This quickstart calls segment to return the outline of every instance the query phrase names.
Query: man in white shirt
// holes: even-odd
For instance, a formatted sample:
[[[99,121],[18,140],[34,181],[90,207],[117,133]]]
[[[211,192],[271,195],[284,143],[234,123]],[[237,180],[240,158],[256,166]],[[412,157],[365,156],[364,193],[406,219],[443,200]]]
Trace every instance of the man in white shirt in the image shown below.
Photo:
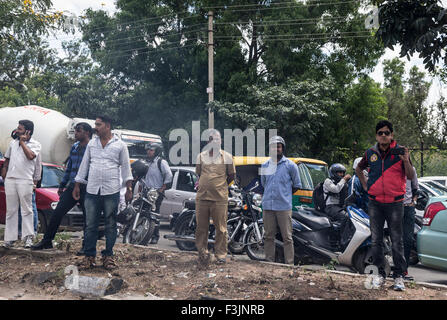
[[[75,179],[75,186],[72,195],[75,200],[80,199],[80,183],[87,184],[84,205],[86,213],[86,223],[84,239],[84,248],[85,258],[82,266],[87,269],[95,266],[96,249],[99,221],[102,212],[104,212],[106,247],[101,253],[104,268],[110,270],[117,267],[113,257],[113,248],[116,241],[117,233],[116,217],[120,199],[120,189],[124,183],[127,189],[125,196],[125,201],[130,201],[132,197],[132,178],[128,149],[124,142],[111,132],[112,127],[111,119],[105,116],[97,116],[95,123],[95,131],[97,135],[88,144],[77,175]]]
[[[28,120],[20,120],[15,135],[8,148],[5,155],[6,160],[2,172],[2,176],[5,181],[5,190],[7,211],[6,214],[6,223],[4,241],[5,248],[11,248],[16,240],[18,240],[18,210],[20,205],[22,217],[22,236],[25,241],[25,248],[30,248],[33,242],[34,232],[33,221],[32,198],[34,184],[33,179],[35,172],[37,157],[41,150],[41,144],[37,141],[31,138],[34,130],[34,125],[32,121]]]

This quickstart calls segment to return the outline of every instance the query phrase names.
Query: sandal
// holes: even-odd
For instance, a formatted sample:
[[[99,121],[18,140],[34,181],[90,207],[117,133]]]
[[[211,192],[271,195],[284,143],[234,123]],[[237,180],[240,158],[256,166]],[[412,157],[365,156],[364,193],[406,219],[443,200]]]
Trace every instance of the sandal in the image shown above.
[[[102,259],[103,267],[107,270],[113,270],[117,268],[119,268],[118,267],[114,260],[112,256],[103,256]]]
[[[85,256],[83,260],[81,261],[80,265],[79,265],[81,269],[90,269],[96,267],[95,258],[94,256]]]

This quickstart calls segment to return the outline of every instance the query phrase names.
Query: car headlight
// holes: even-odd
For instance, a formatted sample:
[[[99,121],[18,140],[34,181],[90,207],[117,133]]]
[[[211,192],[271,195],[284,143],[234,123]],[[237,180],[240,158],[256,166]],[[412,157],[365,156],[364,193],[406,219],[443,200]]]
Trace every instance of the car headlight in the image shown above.
[[[157,200],[158,196],[158,191],[156,189],[153,189],[149,190],[147,194],[147,198],[151,201],[155,202]]]
[[[50,205],[53,210],[55,210],[58,204],[58,202],[52,202]]]
[[[262,203],[262,195],[260,194],[255,194],[252,199],[254,205],[258,207],[260,207]]]

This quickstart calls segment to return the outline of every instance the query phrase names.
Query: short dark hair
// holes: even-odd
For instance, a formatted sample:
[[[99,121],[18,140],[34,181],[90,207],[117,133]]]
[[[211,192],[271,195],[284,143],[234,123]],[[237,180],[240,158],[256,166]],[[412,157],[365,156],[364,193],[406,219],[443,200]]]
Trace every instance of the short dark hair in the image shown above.
[[[88,133],[90,139],[92,137],[93,131],[92,127],[87,123],[85,122],[81,122],[76,124],[75,129],[81,128],[83,130]]]
[[[95,119],[99,119],[103,122],[110,125],[110,129],[114,128],[113,127],[113,123],[112,119],[108,116],[104,115],[99,115],[95,117],[97,118]]]
[[[392,123],[386,120],[381,120],[383,121],[378,122],[376,126],[376,133],[382,128],[386,126],[389,128],[391,133],[393,132],[393,127]]]
[[[25,129],[25,130],[30,131],[30,136],[34,135],[33,134],[34,128],[34,123],[32,121],[28,120],[20,120],[19,123],[19,125],[23,125]]]

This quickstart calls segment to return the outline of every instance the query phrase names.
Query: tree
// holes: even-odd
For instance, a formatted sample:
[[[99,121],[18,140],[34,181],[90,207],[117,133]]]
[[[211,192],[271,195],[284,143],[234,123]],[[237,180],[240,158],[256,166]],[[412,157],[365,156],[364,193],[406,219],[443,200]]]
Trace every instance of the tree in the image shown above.
[[[44,70],[50,62],[52,53],[49,51],[48,46],[41,38],[42,35],[48,34],[49,30],[56,28],[62,25],[62,13],[51,11],[52,2],[49,0],[25,0],[21,1],[13,0],[2,0],[0,3],[0,89],[7,87],[15,87],[18,91],[23,92],[23,82],[35,72],[40,72]]]
[[[400,57],[406,56],[409,59],[416,51],[423,60],[425,66],[429,71],[434,72],[436,66],[440,61],[446,63],[447,59],[445,50],[447,45],[447,30],[445,26],[447,23],[447,10],[438,4],[438,0],[376,0],[372,2],[380,6],[379,19],[380,26],[376,36],[383,42],[384,46],[393,49],[398,43],[401,47]]]

